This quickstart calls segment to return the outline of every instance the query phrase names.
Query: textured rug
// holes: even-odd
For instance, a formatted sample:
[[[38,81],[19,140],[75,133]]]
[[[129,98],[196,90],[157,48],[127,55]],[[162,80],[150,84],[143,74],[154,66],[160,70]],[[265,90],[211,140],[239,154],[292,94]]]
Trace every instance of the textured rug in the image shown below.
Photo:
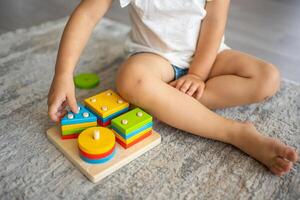
[[[0,36],[0,103],[1,107],[0,120],[0,199],[300,199],[300,169],[299,162],[291,173],[281,178],[272,175],[264,166],[230,145],[194,136],[170,127],[160,122],[155,121],[155,129],[162,134],[162,144],[103,180],[97,184],[93,184],[72,165],[47,139],[45,133],[48,128],[54,125],[48,118],[46,101],[49,86],[51,82],[59,40],[65,23],[65,19],[48,23],[28,29],[8,33]],[[278,138],[300,150],[300,85],[283,80],[280,91],[273,97],[264,103],[216,111],[221,115],[236,119],[253,121],[258,129],[265,134]],[[77,90],[78,101],[101,90],[114,87],[114,73],[124,58],[123,49],[123,44],[129,29],[125,26],[105,19],[96,29],[78,65],[76,72],[85,71],[97,73],[101,78],[101,83],[99,87],[92,90]]]

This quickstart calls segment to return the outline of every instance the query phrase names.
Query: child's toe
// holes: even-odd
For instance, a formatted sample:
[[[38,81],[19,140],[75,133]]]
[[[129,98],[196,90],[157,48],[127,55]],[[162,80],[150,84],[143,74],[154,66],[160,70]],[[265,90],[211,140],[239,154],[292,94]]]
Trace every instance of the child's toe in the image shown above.
[[[283,158],[289,160],[287,161],[296,162],[298,158],[296,151],[291,147],[287,146],[281,142],[277,140],[275,140],[274,143],[276,155]]]
[[[277,166],[275,165],[271,167],[270,170],[272,173],[278,176],[281,176],[285,173],[281,170],[283,169],[281,169]]]
[[[291,167],[292,167],[292,163],[289,161],[280,157],[277,157],[275,160],[275,165],[277,165],[279,169],[280,169],[284,172],[286,172],[290,171]]]
[[[286,154],[285,158],[288,160],[292,162],[296,162],[298,160],[298,156],[296,151],[290,147],[287,147]]]

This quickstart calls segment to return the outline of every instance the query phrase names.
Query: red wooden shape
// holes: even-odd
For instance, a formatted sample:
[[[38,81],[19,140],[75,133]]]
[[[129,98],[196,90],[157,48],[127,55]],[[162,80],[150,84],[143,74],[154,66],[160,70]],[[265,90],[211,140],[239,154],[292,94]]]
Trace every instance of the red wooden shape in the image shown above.
[[[79,152],[82,153],[80,154],[87,158],[90,159],[100,159],[108,156],[114,151],[115,147],[115,144],[114,147],[112,149],[105,153],[96,155],[94,154],[89,154],[85,152],[80,149],[79,148]]]
[[[71,139],[78,138],[79,134],[80,133],[74,133],[76,134],[65,135],[61,135],[61,138],[64,139]]]
[[[123,147],[126,149],[134,145],[135,144],[136,144],[141,141],[147,137],[151,135],[152,131],[151,129],[150,131],[146,133],[140,137],[128,144],[126,144],[122,141],[116,137],[116,141]]]
[[[102,122],[98,119],[97,121],[98,125],[105,127],[110,125],[111,124],[111,120],[104,123]]]

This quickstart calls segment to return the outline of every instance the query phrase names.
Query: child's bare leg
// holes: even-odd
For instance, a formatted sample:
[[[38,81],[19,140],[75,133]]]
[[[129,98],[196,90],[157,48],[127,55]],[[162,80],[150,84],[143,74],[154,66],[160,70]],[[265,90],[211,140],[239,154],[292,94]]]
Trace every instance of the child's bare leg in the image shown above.
[[[172,126],[200,136],[217,140],[232,144],[255,158],[267,166],[275,173],[280,175],[290,170],[293,163],[297,160],[297,155],[294,150],[278,141],[261,135],[257,131],[251,124],[243,123],[224,118],[211,111],[193,98],[177,90],[166,83],[172,80],[174,76],[173,70],[168,62],[159,56],[148,53],[143,53],[131,57],[123,63],[118,73],[117,80],[117,89],[120,94],[131,102],[145,109],[162,121]]]
[[[280,76],[278,71],[274,66],[256,58],[240,52],[232,50],[225,50],[218,55],[206,82],[206,87],[200,102],[207,107],[211,109],[222,108],[233,106],[242,105],[263,101],[264,99],[273,95],[278,90],[280,83]]]

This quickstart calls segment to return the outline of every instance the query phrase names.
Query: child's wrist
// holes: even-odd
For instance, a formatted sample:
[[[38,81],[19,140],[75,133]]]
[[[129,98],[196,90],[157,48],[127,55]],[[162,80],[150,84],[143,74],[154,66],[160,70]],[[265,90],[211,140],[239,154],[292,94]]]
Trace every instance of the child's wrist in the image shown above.
[[[74,69],[74,68],[71,64],[64,62],[65,63],[58,62],[57,64],[56,62],[55,72],[55,76],[68,77],[73,77]]]
[[[56,68],[55,72],[55,76],[58,77],[73,77],[73,70],[68,70],[65,68],[59,67],[61,68]]]
[[[190,75],[192,75],[197,77],[203,81],[206,79],[203,75],[199,73],[195,73],[195,72],[189,70],[188,73]]]
[[[61,80],[66,79],[64,80],[69,79],[73,79],[73,74],[71,73],[59,73],[61,72],[57,73],[57,71],[54,76],[54,79],[59,80]]]

